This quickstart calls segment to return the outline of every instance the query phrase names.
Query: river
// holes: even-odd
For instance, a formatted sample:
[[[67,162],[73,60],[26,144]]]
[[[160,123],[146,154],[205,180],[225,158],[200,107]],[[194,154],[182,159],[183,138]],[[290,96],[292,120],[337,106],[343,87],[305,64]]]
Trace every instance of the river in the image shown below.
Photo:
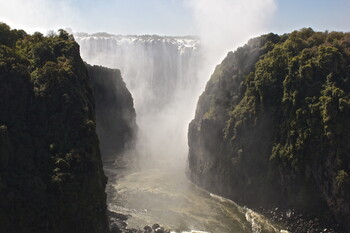
[[[108,208],[113,211],[132,216],[127,221],[129,228],[143,228],[146,224],[151,226],[156,223],[175,232],[194,232],[229,233],[261,233],[280,232],[281,228],[273,224],[264,217],[245,207],[240,206],[232,201],[210,193],[200,188],[193,184],[186,178],[184,169],[175,164],[156,164],[142,168],[139,166],[133,169],[128,169],[125,167],[119,167],[112,164],[105,166],[105,171],[109,179],[107,187],[108,199]]]

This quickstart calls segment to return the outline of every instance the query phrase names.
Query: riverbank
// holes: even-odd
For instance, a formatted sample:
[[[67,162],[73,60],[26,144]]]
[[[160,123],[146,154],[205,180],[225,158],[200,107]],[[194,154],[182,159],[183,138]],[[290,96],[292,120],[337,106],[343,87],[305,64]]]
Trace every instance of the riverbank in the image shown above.
[[[260,213],[273,222],[280,225],[283,225],[286,230],[293,233],[337,233],[341,233],[345,231],[338,224],[331,220],[331,217],[325,216],[318,216],[318,217],[305,213],[303,213],[293,209],[285,209],[277,207],[269,209],[264,208],[260,207],[255,210],[256,212]]]
[[[170,231],[165,229],[158,224],[156,223],[151,226],[146,225],[143,229],[139,229],[131,228],[129,229],[126,221],[130,216],[129,216],[111,211],[108,210],[107,215],[108,213],[109,224],[109,228],[110,226],[111,233],[170,233]]]
[[[339,225],[333,224],[326,220],[300,213],[294,210],[284,210],[277,208],[270,210],[261,208],[256,212],[259,212],[268,218],[272,221],[280,225],[283,225],[285,230],[281,230],[280,232],[287,233],[287,232],[296,233],[340,233]],[[151,226],[146,226],[142,229],[128,228],[127,220],[130,216],[110,211],[108,211],[108,215],[111,233],[170,233],[171,231],[165,229],[156,223]]]

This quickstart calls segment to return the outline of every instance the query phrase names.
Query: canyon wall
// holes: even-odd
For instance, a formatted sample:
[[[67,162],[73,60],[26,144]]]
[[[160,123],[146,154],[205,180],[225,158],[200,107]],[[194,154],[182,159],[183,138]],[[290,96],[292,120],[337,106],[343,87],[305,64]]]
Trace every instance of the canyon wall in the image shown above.
[[[334,218],[347,229],[350,225],[349,213],[350,201],[348,193],[350,186],[350,146],[350,128],[348,121],[350,114],[350,34],[334,32],[330,33],[315,32],[311,29],[303,29],[281,36],[270,34],[252,39],[245,45],[234,52],[230,52],[221,64],[217,66],[198,102],[194,120],[190,123],[188,135],[189,151],[189,166],[188,175],[192,181],[212,192],[228,197],[241,204],[253,207],[282,207],[286,209],[297,209],[320,217],[325,220]]]
[[[121,78],[120,71],[86,65],[80,57],[79,46],[72,36],[62,30],[45,38],[40,32],[29,36],[22,30],[12,30],[5,24],[0,24],[0,155],[0,232],[22,232],[35,233],[46,232],[59,233],[66,232],[105,233],[109,232],[108,226],[105,188],[107,179],[103,172],[99,140],[105,151],[120,152],[134,136],[135,114],[132,98]],[[100,141],[95,130],[97,121],[97,131],[100,135]]]

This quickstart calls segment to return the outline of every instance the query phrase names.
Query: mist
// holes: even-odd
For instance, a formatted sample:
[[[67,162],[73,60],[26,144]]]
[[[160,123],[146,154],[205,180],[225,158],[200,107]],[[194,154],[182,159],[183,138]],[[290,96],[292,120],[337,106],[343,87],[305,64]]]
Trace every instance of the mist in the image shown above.
[[[156,166],[163,164],[181,164],[181,168],[185,164],[187,151],[187,126],[192,116],[196,100],[196,94],[199,81],[198,71],[202,57],[199,41],[196,37],[170,37],[148,36],[118,36],[100,37],[84,35],[75,37],[81,48],[81,55],[88,63],[102,65],[108,67],[120,69],[123,78],[133,96],[137,117],[137,122],[139,129],[139,134],[135,150],[126,152],[126,157],[137,156],[137,167]]]
[[[238,46],[242,46],[251,38],[267,32],[270,20],[271,20],[277,7],[275,0],[250,0],[246,1],[238,0],[220,0],[216,1],[206,0],[192,0],[183,2],[192,12],[195,22],[196,33],[199,37],[199,51],[196,58],[196,67],[192,67],[193,69],[192,76],[187,76],[182,78],[188,79],[192,79],[191,85],[184,88],[178,89],[174,98],[162,108],[150,115],[138,115],[138,120],[141,128],[140,137],[141,140],[137,147],[141,153],[147,154],[144,158],[149,162],[150,158],[163,161],[167,164],[184,168],[188,152],[187,137],[188,124],[194,117],[197,102],[200,95],[204,90],[205,85],[213,72],[216,65],[219,64],[229,51],[235,50]],[[170,81],[173,77],[166,77]]]
[[[238,46],[242,46],[251,38],[269,32],[268,29],[271,21],[277,8],[277,0],[219,0],[215,1],[205,0],[188,0],[185,4],[192,9],[195,21],[196,29],[201,41],[204,56],[203,67],[201,74],[203,76],[201,89],[204,89],[204,83],[208,80],[216,65],[220,63],[229,51],[234,51]]]
[[[246,43],[250,37],[259,35],[266,31],[270,21],[276,8],[275,0],[250,0],[246,1],[230,0],[219,0],[214,2],[207,0],[191,0],[181,2],[193,15],[196,33],[200,38],[190,37],[177,38],[173,37],[139,36],[117,36],[106,38],[102,37],[86,36],[76,38],[81,47],[81,55],[88,63],[102,65],[107,67],[121,69],[122,76],[133,96],[136,110],[139,132],[136,150],[127,154],[136,154],[139,167],[166,165],[178,167],[184,170],[188,151],[187,138],[188,123],[193,119],[197,101],[216,65],[220,63],[227,53]]]
[[[74,7],[72,0],[61,0],[57,1],[45,0],[33,0],[29,1],[21,0],[0,0],[0,21],[9,24],[12,28],[23,29],[28,33],[32,33],[36,31],[46,33],[50,30],[56,30],[60,28],[73,27],[80,28],[87,23],[81,20],[81,14]]]
[[[191,45],[187,44],[178,45],[188,49],[182,50],[174,45],[168,52],[165,46],[158,42],[158,47],[150,48],[153,42],[149,41],[149,48],[143,50],[140,43],[119,45],[115,47],[106,40],[94,41],[95,49],[82,45],[84,41],[80,40],[82,58],[89,63],[101,65],[108,67],[121,69],[122,75],[133,96],[137,115],[137,121],[140,129],[139,140],[136,153],[146,160],[141,160],[140,164],[153,163],[150,159],[167,161],[172,160],[171,165],[181,161],[182,166],[187,156],[187,127],[194,115],[197,101],[216,65],[220,63],[227,53],[244,44],[249,38],[265,33],[277,7],[276,0],[219,0],[215,1],[205,0],[183,0],[179,1],[171,1],[171,5],[179,16],[177,20],[164,16],[172,13],[170,12],[160,14],[169,25],[162,25],[158,28],[172,28],[175,34],[180,32],[199,36],[199,40],[192,38]],[[85,4],[69,0],[54,1],[50,0],[35,0],[31,1],[15,0],[10,1],[0,0],[0,20],[9,23],[12,27],[25,29],[30,32],[39,31],[44,33],[51,29],[71,27],[75,31],[96,32],[105,31],[119,34],[132,31],[125,30],[129,20],[132,25],[138,23],[138,33],[142,32],[140,22],[129,18],[123,12],[120,6],[127,4],[110,1]],[[104,43],[106,49],[102,51],[97,51],[98,43]],[[148,10],[145,19],[149,19],[154,12]],[[132,14],[138,14],[138,7],[130,9]],[[159,14],[164,6],[160,4],[156,9]],[[115,16],[120,14],[124,19],[125,23]],[[148,57],[149,55],[154,56],[153,60]],[[168,61],[162,63],[159,59]],[[142,1],[141,5],[147,4]],[[94,21],[89,20],[92,16]],[[122,51],[117,53],[117,49]]]
[[[29,166],[20,180],[28,176],[30,182],[21,188],[16,179],[16,169],[10,169],[17,159],[4,166],[4,194],[10,201],[5,207],[15,206],[13,214],[27,212],[21,206],[26,200],[22,194],[33,185],[34,191],[28,196],[35,201],[37,194],[46,198],[50,208],[61,210],[53,199],[63,186],[68,208],[62,207],[62,220],[69,220],[70,208],[80,222],[82,216],[77,208],[95,212],[94,222],[102,230],[107,227],[106,216],[112,231],[133,232],[149,231],[150,226],[154,226],[152,232],[205,233],[289,232],[280,228],[318,228],[319,219],[330,221],[331,225],[320,229],[331,229],[333,217],[336,228],[348,212],[332,203],[348,204],[341,190],[346,190],[349,173],[343,165],[327,166],[334,153],[315,169],[331,175],[328,180],[316,172],[306,183],[296,182],[310,176],[307,170],[285,182],[283,178],[299,167],[293,165],[300,153],[284,156],[288,148],[295,146],[275,143],[268,131],[276,121],[266,123],[264,118],[276,116],[266,112],[252,126],[244,121],[244,114],[249,113],[253,120],[257,117],[251,113],[258,102],[250,89],[241,84],[245,74],[254,70],[254,64],[267,58],[274,62],[285,53],[277,53],[270,59],[270,51],[286,41],[284,37],[269,37],[264,47],[254,41],[241,50],[237,50],[252,38],[272,32],[280,34],[304,27],[311,27],[317,30],[349,30],[348,11],[350,4],[343,0],[316,2],[265,0],[113,0],[94,1],[87,0],[0,0],[0,23],[8,24],[12,29],[23,29],[30,34],[38,31],[49,36],[40,40],[36,37],[23,38],[17,33],[9,34],[4,26],[3,51],[8,45],[11,52],[3,57],[7,65],[15,55],[21,68],[30,65],[29,70],[43,71],[50,70],[43,62],[57,62],[57,68],[70,68],[68,77],[58,77],[60,81],[73,75],[73,89],[58,98],[79,97],[82,110],[71,117],[85,120],[80,131],[71,135],[71,129],[66,136],[82,136],[78,149],[66,154],[57,152],[55,143],[40,149],[34,142]],[[313,38],[320,39],[316,46],[343,47],[342,55],[346,56],[347,33],[315,33],[310,29],[303,30],[292,33],[311,43]],[[5,161],[12,152],[11,145],[18,141],[6,122],[8,118],[5,113],[5,125],[1,125],[5,142]],[[15,72],[18,66],[5,71],[4,82],[14,75],[19,78],[30,76],[32,82],[36,81],[36,73],[26,74]],[[35,218],[43,216],[45,221],[56,226],[59,222],[52,221],[47,206],[39,205]],[[65,114],[47,111],[48,122],[55,121],[57,116],[67,116],[65,108],[56,108]],[[53,36],[58,29],[63,29],[72,34],[79,46],[63,35]],[[53,171],[45,169],[32,169],[34,165],[40,166],[48,161],[55,165]],[[292,168],[286,174],[276,173],[273,168],[279,165]],[[24,150],[31,144],[28,126],[14,131],[24,131],[27,141]],[[224,64],[219,67],[205,93],[206,86],[216,68],[232,50]],[[274,159],[270,161],[254,158],[256,151]],[[242,115],[243,122],[228,112],[227,108],[235,108],[234,114]],[[198,100],[203,92],[198,117],[194,119]],[[80,56],[86,63],[87,73],[82,64],[76,48],[80,48]],[[323,184],[333,185],[334,190],[322,190]],[[283,161],[288,156],[292,158],[292,167]],[[20,83],[9,83],[10,96],[4,100],[12,98],[11,87]],[[257,143],[250,149],[255,142],[249,131],[255,132]],[[90,190],[85,197],[78,187]],[[30,106],[19,112],[32,113]],[[296,56],[303,53],[303,49],[295,49]],[[26,225],[28,221],[22,217],[19,224]],[[54,138],[55,125],[48,133]],[[45,48],[36,53],[37,47],[44,44]],[[42,100],[32,106],[40,109]],[[324,191],[318,196],[310,195],[316,191]],[[262,137],[266,138],[270,143],[258,141]],[[63,119],[58,125],[71,123]],[[316,185],[308,185],[315,177]],[[268,67],[261,67],[270,76]],[[43,87],[50,97],[50,88]],[[232,136],[231,142],[225,139],[227,135]],[[24,54],[29,49],[33,50],[28,56]],[[29,210],[36,206],[29,202]],[[315,205],[320,207],[308,213]],[[40,64],[31,60],[39,58]],[[5,218],[5,225],[12,226]],[[304,38],[306,34],[311,35],[309,39]],[[316,202],[306,203],[313,198]],[[58,154],[49,160],[51,154]],[[314,69],[324,69],[320,65]],[[104,68],[89,65],[100,65]]]

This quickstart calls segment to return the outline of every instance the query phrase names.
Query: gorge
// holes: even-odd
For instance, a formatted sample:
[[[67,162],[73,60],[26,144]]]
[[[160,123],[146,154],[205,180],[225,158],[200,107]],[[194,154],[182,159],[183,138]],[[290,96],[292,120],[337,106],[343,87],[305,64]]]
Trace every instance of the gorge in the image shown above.
[[[117,36],[104,33],[91,34],[77,33],[73,36],[62,30],[47,36],[37,33],[30,35],[21,30],[11,30],[6,24],[0,24],[0,131],[0,232],[89,232],[110,233],[108,213],[128,218],[129,229],[116,227],[112,232],[148,232],[140,229],[155,222],[174,232],[221,232],[225,233],[270,232],[348,232],[349,226],[349,139],[350,129],[347,123],[350,112],[349,80],[350,68],[350,33],[330,32],[315,32],[310,27],[282,35],[268,34],[252,39],[245,45],[229,53],[217,68],[203,89],[208,77],[203,76],[205,54],[197,37],[136,36]],[[283,219],[291,219],[295,213],[309,214],[313,219],[295,218],[292,225],[284,225]],[[282,213],[281,220],[259,214],[263,210],[278,212]]]
[[[246,208],[238,206],[229,200],[210,194],[190,183],[185,176],[186,160],[188,148],[186,140],[187,136],[187,124],[193,116],[193,111],[198,96],[204,85],[205,78],[199,79],[199,72],[202,67],[202,55],[199,40],[192,37],[130,36],[117,36],[105,34],[98,34],[90,35],[78,33],[74,36],[80,45],[82,58],[90,63],[115,68],[120,68],[123,77],[134,98],[139,132],[136,149],[125,152],[124,156],[119,157],[115,163],[105,163],[104,168],[109,180],[107,188],[108,196],[108,205],[110,210],[132,216],[128,221],[129,226],[134,228],[150,225],[155,221],[167,228],[179,231],[200,230],[212,232],[275,232],[278,228],[270,223],[263,217]]]
[[[348,114],[346,101],[347,95],[346,83],[348,72],[347,68],[348,34],[315,32],[311,29],[304,29],[283,35],[269,34],[250,40],[248,44],[228,54],[221,65],[217,67],[198,103],[195,118],[189,126],[189,178],[196,184],[212,192],[256,209],[282,208],[285,216],[291,211],[311,216],[313,224],[297,224],[289,229],[293,232],[300,232],[328,226],[346,230],[348,207],[347,191],[348,177],[347,141],[338,141],[338,155],[333,156],[329,137],[342,133],[338,138],[346,138],[347,128],[344,120]],[[191,103],[201,88],[201,81],[198,75],[200,67],[200,46],[191,44],[170,49],[168,39],[156,36],[132,37],[83,36],[77,39],[82,45],[82,54],[87,61],[95,59],[98,64],[118,64],[118,59],[112,56],[126,57],[120,60],[131,60],[136,57],[124,54],[149,54],[145,57],[139,56],[135,64],[143,64],[138,66],[123,67],[133,80],[124,79],[129,83],[131,92],[135,92],[135,104],[139,119],[149,119],[140,124],[143,145],[139,148],[146,160],[139,158],[140,167],[116,179],[115,190],[121,196],[110,199],[120,205],[110,204],[113,209],[135,216],[129,222],[135,226],[149,223],[149,218],[160,218],[169,228],[186,230],[190,226],[191,218],[185,210],[177,209],[184,198],[189,207],[200,209],[186,192],[197,193],[190,188],[178,193],[182,188],[178,183],[186,183],[186,179],[179,174],[184,172],[185,162],[179,163],[181,155],[185,155],[186,151],[178,148],[184,143],[175,139],[184,137],[179,128],[189,118],[183,116],[180,108]],[[313,106],[328,106],[323,109],[337,109],[335,99],[325,103],[327,97],[323,97],[338,82],[342,84],[343,90],[339,92],[341,105],[340,112],[334,113],[340,120],[342,130],[331,133],[330,118],[317,116],[317,110],[327,115],[332,113]],[[181,80],[176,74],[183,74],[182,66],[175,65],[179,70],[165,71],[175,61],[184,60],[170,54],[181,56],[184,48],[188,49],[197,55],[186,57],[187,62],[191,61],[192,76],[183,76]],[[147,86],[152,93],[145,96],[158,96],[160,89],[168,90],[161,103],[141,98],[136,87],[131,86],[139,82],[142,87],[156,83],[160,86]],[[191,225],[198,229],[213,231],[240,232],[239,228],[221,229],[205,224],[198,224],[194,221]],[[295,83],[293,77],[307,77],[308,86],[299,91],[299,82]],[[100,56],[92,57],[93,51],[104,51],[109,55],[103,60]],[[175,117],[183,117],[182,124],[172,125]],[[266,71],[255,72],[256,67],[271,67]],[[286,141],[273,141],[282,135],[288,135]],[[288,116],[280,128],[276,128],[283,116]],[[270,78],[272,83],[265,84],[260,76]],[[177,203],[167,211],[175,194]],[[137,110],[137,101],[141,101],[141,106],[148,111]],[[315,135],[322,135],[322,127],[328,136],[318,139]],[[153,82],[159,77],[172,82]],[[160,76],[153,72],[160,69],[158,65],[164,69]],[[322,160],[321,154],[328,154],[330,160]],[[336,77],[333,84],[324,77]],[[180,224],[172,222],[173,218],[182,219]],[[285,107],[289,97],[293,107]],[[303,99],[310,104],[308,108],[303,107]],[[313,158],[317,153],[320,159],[317,164]],[[154,62],[155,57],[163,58],[160,63]],[[168,106],[172,107],[171,114],[162,114],[169,111]],[[170,48],[179,43],[172,42]],[[158,127],[164,131],[153,131]],[[257,86],[250,87],[255,81]],[[173,57],[167,61],[164,57]],[[186,88],[191,91],[186,95]],[[273,58],[280,62],[275,64]],[[328,68],[334,65],[339,68]],[[176,128],[170,129],[169,124]],[[162,135],[151,140],[156,135]],[[148,71],[145,67],[152,67]],[[166,190],[161,187],[165,184]],[[122,40],[127,41],[126,46]],[[165,149],[161,149],[165,143]],[[341,226],[333,223],[338,222]]]

